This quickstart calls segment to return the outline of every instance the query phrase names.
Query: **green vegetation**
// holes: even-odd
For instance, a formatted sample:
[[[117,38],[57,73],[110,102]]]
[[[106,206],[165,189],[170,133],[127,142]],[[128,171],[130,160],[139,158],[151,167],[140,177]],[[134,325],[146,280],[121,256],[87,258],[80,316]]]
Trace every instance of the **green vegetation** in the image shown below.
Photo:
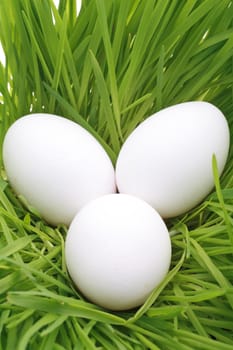
[[[51,0],[0,0],[0,39],[6,55],[6,66],[0,65],[0,138],[1,144],[7,128],[19,117],[32,112],[50,112],[70,118],[86,128],[101,142],[114,162],[125,138],[146,117],[166,106],[190,100],[203,100],[211,102],[221,109],[227,117],[232,132],[233,128],[233,5],[231,0],[83,0],[80,15],[76,17],[76,0],[60,0],[58,10]],[[231,350],[233,346],[233,170],[232,146],[227,164],[220,181],[215,160],[213,166],[216,189],[201,205],[185,215],[167,222],[172,237],[173,253],[171,269],[166,279],[152,294],[140,309],[122,313],[108,312],[84,300],[74,288],[67,274],[64,258],[64,241],[67,229],[61,226],[56,228],[49,227],[39,216],[33,208],[24,207],[9,187],[2,167],[0,185],[0,350],[80,350],[84,349],[133,350],[157,349],[172,350]]]

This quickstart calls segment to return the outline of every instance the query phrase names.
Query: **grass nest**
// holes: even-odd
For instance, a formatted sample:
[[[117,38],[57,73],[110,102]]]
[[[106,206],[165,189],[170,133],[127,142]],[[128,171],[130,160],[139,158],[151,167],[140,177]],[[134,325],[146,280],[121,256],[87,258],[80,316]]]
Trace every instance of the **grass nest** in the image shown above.
[[[105,148],[114,163],[123,142],[135,127],[147,117],[165,107],[190,100],[202,100],[211,102],[223,111],[233,132],[233,5],[231,0],[140,0],[83,0],[81,10],[77,15],[76,0],[60,0],[58,7],[50,0],[0,0],[0,40],[6,56],[6,64],[0,64],[0,138],[1,144],[8,127],[18,118],[28,113],[43,112],[61,115],[78,123],[91,132]],[[215,189],[199,206],[184,215],[167,221],[172,240],[173,252],[171,268],[167,277],[140,308],[126,312],[110,312],[88,302],[76,293],[67,274],[64,258],[64,242],[67,230],[65,226],[51,227],[42,220],[36,211],[18,199],[8,184],[2,164],[0,183],[0,350],[79,350],[83,349],[134,350],[157,349],[172,350],[232,350],[233,346],[233,179],[232,145],[225,170],[220,179],[215,168]]]

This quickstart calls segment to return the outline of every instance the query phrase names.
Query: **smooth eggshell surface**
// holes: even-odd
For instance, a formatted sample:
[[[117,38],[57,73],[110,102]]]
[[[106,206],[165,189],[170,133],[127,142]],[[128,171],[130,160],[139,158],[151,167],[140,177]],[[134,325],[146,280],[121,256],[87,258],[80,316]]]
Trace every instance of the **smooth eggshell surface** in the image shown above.
[[[169,233],[163,221],[157,212],[145,202],[133,196],[121,194],[110,194],[96,199],[87,204],[75,217],[69,228],[65,244],[65,255],[67,267],[71,277],[78,288],[90,301],[112,310],[126,310],[141,305],[156,286],[163,280],[169,269],[171,257],[171,245]]]
[[[173,217],[186,212],[201,202],[214,187],[214,181],[212,169],[212,158],[215,153],[220,175],[224,168],[227,158],[230,140],[228,124],[222,112],[212,104],[205,102],[186,102],[162,110],[147,119],[138,126],[127,139],[120,151],[116,166],[116,181],[119,192],[131,194],[142,198],[154,207],[164,218]]]
[[[3,159],[6,172],[9,180],[16,193],[23,196],[31,206],[35,207],[46,220],[53,225],[62,224],[69,225],[71,221],[77,212],[84,204],[97,197],[106,194],[115,192],[115,178],[113,166],[106,152],[93,136],[83,128],[74,122],[58,116],[47,114],[33,114],[18,119],[9,129],[5,137],[3,147]]]

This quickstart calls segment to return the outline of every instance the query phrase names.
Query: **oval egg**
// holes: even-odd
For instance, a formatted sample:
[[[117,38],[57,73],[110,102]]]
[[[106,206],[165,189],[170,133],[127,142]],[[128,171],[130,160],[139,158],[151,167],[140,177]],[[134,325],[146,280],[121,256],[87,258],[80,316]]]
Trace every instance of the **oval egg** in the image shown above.
[[[79,125],[65,118],[49,114],[38,113],[25,116],[17,120],[7,131],[3,145],[3,160],[8,179],[17,194],[22,195],[32,207],[37,209],[45,220],[53,225],[62,224],[69,225],[71,221],[79,209],[90,200],[102,195],[115,192],[115,178],[114,169],[110,159],[104,149],[92,135]]]
[[[91,301],[108,309],[115,310],[127,310],[141,305],[147,298],[152,291],[165,277],[169,269],[171,258],[171,242],[167,228],[160,216],[148,203],[136,197],[123,194],[110,194],[98,198],[90,202],[79,211],[70,225],[65,242],[65,258],[69,274],[80,291]]]
[[[214,187],[214,181],[212,167],[212,156],[216,155],[219,173],[223,171],[228,156],[230,137],[228,123],[220,110],[209,102],[184,102],[183,103],[163,109],[147,119],[138,126],[126,140],[119,154],[116,166],[116,181],[119,192],[131,194],[140,197],[150,204],[165,218],[177,216],[186,212],[201,202]]]

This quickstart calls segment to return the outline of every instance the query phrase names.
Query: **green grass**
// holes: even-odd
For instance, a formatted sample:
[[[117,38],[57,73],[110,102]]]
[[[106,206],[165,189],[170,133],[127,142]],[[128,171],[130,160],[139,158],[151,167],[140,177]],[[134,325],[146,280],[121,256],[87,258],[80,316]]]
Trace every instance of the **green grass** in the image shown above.
[[[120,148],[125,139],[136,126],[149,115],[169,105],[191,100],[206,100],[220,108],[227,117],[232,135],[233,125],[233,7],[230,0],[125,0],[83,0],[80,15],[76,18],[75,1],[61,0],[58,10],[51,0],[0,0],[0,39],[6,55],[6,66],[0,65],[0,141],[1,145],[7,128],[18,118],[32,112],[49,112],[64,116],[75,121],[90,131],[103,144],[114,164]],[[167,277],[139,309],[126,312],[113,313],[96,306],[83,299],[74,288],[66,270],[64,255],[64,243],[67,227],[50,228],[33,208],[25,207],[15,195],[7,182],[3,167],[1,172],[0,191],[0,350],[80,350],[85,349],[132,350],[157,349],[170,350],[231,350],[233,346],[233,269],[233,147],[231,146],[228,161],[223,176],[219,179],[216,163],[213,159],[213,172],[215,179],[215,190],[196,208],[185,215],[166,221],[171,233],[173,250],[171,269]]]

